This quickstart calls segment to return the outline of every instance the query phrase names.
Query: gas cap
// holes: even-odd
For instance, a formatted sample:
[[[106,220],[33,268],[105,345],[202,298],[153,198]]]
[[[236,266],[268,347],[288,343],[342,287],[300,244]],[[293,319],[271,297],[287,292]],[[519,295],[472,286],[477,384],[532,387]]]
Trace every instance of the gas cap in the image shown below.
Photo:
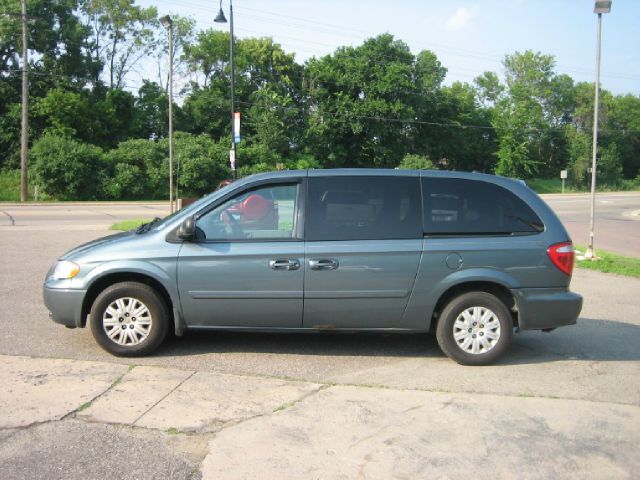
[[[451,269],[454,270],[460,269],[463,265],[463,260],[460,254],[456,252],[448,254],[448,255],[445,260],[446,265]]]

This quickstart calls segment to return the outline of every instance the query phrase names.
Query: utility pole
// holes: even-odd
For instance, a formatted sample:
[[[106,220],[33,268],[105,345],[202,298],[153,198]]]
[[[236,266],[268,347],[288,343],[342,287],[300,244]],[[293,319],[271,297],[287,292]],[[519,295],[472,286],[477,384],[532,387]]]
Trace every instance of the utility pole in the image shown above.
[[[168,125],[169,145],[169,193],[170,213],[174,213],[174,196],[173,192],[174,188],[173,175],[173,94],[173,21],[169,15],[166,15],[160,18],[160,22],[168,31],[169,62],[168,83],[168,92],[169,100],[168,107],[169,121]]]
[[[26,0],[21,0],[22,47],[22,78],[21,121],[21,178],[20,201],[25,202],[28,197],[28,67],[27,36],[27,25]]]

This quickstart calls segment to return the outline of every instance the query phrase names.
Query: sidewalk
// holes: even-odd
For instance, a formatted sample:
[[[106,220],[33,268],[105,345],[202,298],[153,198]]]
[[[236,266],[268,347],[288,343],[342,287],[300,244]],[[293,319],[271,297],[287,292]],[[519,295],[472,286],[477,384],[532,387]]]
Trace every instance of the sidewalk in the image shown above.
[[[329,384],[149,366],[130,366],[111,363],[9,356],[0,356],[0,464],[0,478],[200,478],[351,478],[461,478],[473,471],[476,478],[530,478],[551,477],[632,478],[640,467],[637,446],[640,442],[640,406],[610,403],[503,395],[443,392]]]

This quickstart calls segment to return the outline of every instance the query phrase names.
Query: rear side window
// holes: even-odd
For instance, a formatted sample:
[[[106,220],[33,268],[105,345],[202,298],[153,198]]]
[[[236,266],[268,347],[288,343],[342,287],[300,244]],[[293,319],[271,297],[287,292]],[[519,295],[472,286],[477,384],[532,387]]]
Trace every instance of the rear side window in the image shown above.
[[[335,176],[337,177],[309,177],[306,223],[306,239],[310,241],[386,239],[409,239],[422,237],[421,204],[419,178],[414,177],[371,176],[367,177]]]
[[[536,233],[544,231],[544,225],[532,209],[521,199],[506,189],[497,185],[481,181],[462,179],[436,178],[422,178],[423,192],[425,233],[439,235],[500,235]]]

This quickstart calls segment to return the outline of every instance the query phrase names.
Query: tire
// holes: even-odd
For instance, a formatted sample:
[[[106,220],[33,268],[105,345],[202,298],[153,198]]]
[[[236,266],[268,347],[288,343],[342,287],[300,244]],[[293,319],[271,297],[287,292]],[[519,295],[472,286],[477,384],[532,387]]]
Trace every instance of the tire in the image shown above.
[[[502,355],[508,347],[513,334],[513,322],[511,314],[502,301],[490,293],[478,291],[463,294],[452,299],[444,308],[438,322],[436,329],[436,336],[439,346],[446,355],[460,364],[477,366],[490,364]]]
[[[93,303],[90,314],[90,325],[92,333],[96,341],[103,349],[116,356],[134,357],[147,355],[159,347],[167,335],[169,324],[169,311],[165,302],[153,288],[145,284],[134,282],[122,282],[111,285],[100,293]]]

